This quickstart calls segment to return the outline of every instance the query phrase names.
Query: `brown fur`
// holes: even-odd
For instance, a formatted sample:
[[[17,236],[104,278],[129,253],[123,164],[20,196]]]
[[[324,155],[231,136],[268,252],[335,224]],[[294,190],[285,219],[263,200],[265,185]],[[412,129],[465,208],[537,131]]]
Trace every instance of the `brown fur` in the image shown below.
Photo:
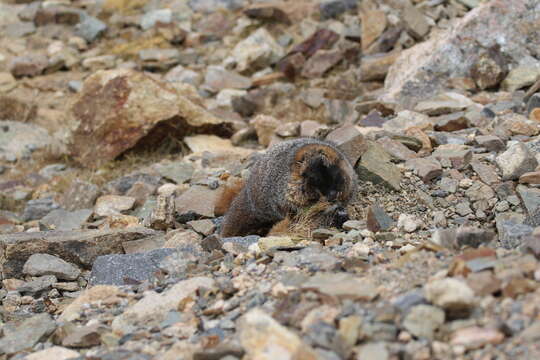
[[[230,207],[233,200],[240,192],[244,186],[245,182],[242,178],[234,177],[229,177],[216,203],[215,210],[215,214],[218,216],[222,216],[227,212]]]
[[[309,221],[320,226],[330,226],[346,214],[345,207],[355,194],[357,182],[353,167],[343,153],[333,143],[307,138],[302,138],[277,144],[260,157],[250,169],[250,175],[244,187],[233,201],[222,223],[221,237],[242,236],[253,234],[266,235],[275,224],[275,231],[282,231],[293,224],[299,224],[303,222],[300,217],[303,212],[317,204],[322,210],[311,213]],[[307,227],[314,228],[315,224]]]

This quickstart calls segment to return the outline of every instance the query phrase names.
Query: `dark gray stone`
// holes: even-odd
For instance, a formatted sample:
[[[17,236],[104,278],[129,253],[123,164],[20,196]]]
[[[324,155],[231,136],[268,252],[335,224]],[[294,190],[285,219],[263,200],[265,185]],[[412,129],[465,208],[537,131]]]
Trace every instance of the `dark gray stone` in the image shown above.
[[[158,265],[164,258],[176,252],[176,250],[171,248],[164,248],[162,249],[156,249],[145,253],[123,254],[116,254],[100,256],[95,261],[93,265],[90,280],[91,285],[107,284],[114,285],[123,285],[132,283],[132,280],[139,282],[151,279],[159,269]]]
[[[321,18],[324,20],[332,18],[335,18],[349,10],[357,9],[357,0],[332,0],[330,1],[323,1],[320,5]]]
[[[47,290],[51,288],[53,284],[57,283],[57,278],[53,275],[46,275],[37,278],[34,280],[28,282],[18,288],[17,287],[17,291],[23,294],[27,294],[32,295],[37,294],[43,291]]]
[[[52,211],[59,208],[59,205],[51,198],[45,198],[41,199],[37,199],[28,201],[22,215],[22,220],[26,222],[27,221],[38,220],[42,218],[48,214]]]

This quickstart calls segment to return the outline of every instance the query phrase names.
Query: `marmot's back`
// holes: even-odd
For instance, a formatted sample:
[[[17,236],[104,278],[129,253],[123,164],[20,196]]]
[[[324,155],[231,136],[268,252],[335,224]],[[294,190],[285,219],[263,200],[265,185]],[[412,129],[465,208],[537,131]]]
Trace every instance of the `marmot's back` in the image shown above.
[[[344,154],[333,144],[329,142],[308,138],[301,138],[280,143],[273,146],[251,167],[249,176],[243,189],[234,200],[224,219],[221,232],[222,236],[238,236],[250,234],[264,234],[277,222],[290,215],[294,215],[301,209],[319,201],[323,201],[344,206],[350,201],[356,189],[356,177],[352,166]]]

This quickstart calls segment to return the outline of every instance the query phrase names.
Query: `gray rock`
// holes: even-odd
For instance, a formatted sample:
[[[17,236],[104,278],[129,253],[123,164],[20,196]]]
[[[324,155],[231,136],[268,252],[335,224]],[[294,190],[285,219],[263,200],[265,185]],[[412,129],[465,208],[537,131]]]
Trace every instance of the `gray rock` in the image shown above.
[[[81,229],[82,225],[86,223],[90,218],[93,212],[92,210],[88,209],[84,209],[73,211],[67,211],[63,209],[57,209],[52,211],[40,220],[40,223],[45,225],[49,228],[55,230],[76,230]]]
[[[85,268],[90,268],[97,257],[103,255],[123,252],[122,243],[129,241],[159,234],[159,232],[144,228],[130,228],[119,230],[97,230],[75,231],[53,231],[0,235],[0,246],[3,256],[0,260],[1,271],[4,278],[21,278],[23,267],[29,257],[34,254],[49,254],[57,256],[64,260]]]
[[[144,31],[153,27],[158,23],[169,24],[172,20],[172,11],[169,9],[158,9],[157,10],[153,10],[143,13],[145,14],[141,17],[140,24],[141,27]]]
[[[83,181],[76,179],[78,180],[74,180],[60,201],[60,205],[65,209],[69,211],[73,211],[83,209],[90,209],[94,207],[95,201],[100,194],[100,190],[97,186],[91,183]]]
[[[30,350],[36,344],[50,334],[56,329],[56,324],[49,314],[45,313],[42,313],[26,319],[13,329],[9,330],[4,327],[4,337],[0,341],[0,354],[13,354],[27,349]]]
[[[48,290],[58,281],[56,276],[52,275],[46,275],[38,277],[34,280],[27,282],[16,290],[23,294],[27,293],[31,295],[37,294],[43,291]]]
[[[538,166],[538,162],[533,153],[523,143],[519,142],[512,145],[503,153],[496,158],[496,162],[502,172],[502,176],[503,180],[515,180],[525,173],[533,171]]]
[[[23,221],[28,221],[41,219],[54,210],[59,208],[59,205],[51,198],[45,198],[41,199],[37,199],[28,201],[24,210],[22,217]]]
[[[29,124],[12,121],[0,121],[0,160],[14,161],[18,159],[29,157],[33,151],[43,148],[52,144],[53,142],[52,138],[48,135],[47,131],[35,124]]]
[[[58,163],[56,164],[47,165],[39,171],[39,175],[43,176],[45,178],[50,179],[55,176],[62,174],[67,168],[66,164]]]
[[[393,190],[400,190],[401,174],[400,170],[390,161],[390,156],[381,145],[370,141],[368,148],[362,156],[356,166],[357,173],[360,180],[373,182],[375,184],[381,184]]]
[[[403,321],[403,325],[405,329],[415,336],[421,338],[425,338],[431,340],[434,338],[435,332],[438,328],[444,324],[445,320],[445,312],[438,307],[420,304],[412,308]]]
[[[518,185],[516,190],[521,199],[526,210],[529,215],[534,214],[537,212],[540,206],[540,189],[532,188],[522,185]]]
[[[226,70],[226,69],[220,66],[209,66],[206,71],[204,82],[204,87],[213,92],[218,92],[224,89],[246,89],[250,87],[252,83],[250,79],[234,72]]]
[[[535,52],[528,40],[528,36],[532,36],[538,30],[535,26],[540,8],[540,3],[534,0],[517,0],[510,2],[503,0],[495,0],[486,2],[470,11],[467,15],[457,21],[446,30],[436,34],[428,40],[402,52],[402,54],[390,69],[385,81],[385,89],[381,100],[392,103],[398,103],[408,109],[413,108],[418,101],[428,99],[437,94],[443,89],[447,88],[448,80],[461,77],[468,77],[481,52],[487,47],[500,43],[500,39],[505,39],[504,52],[516,64],[537,62]],[[488,31],[485,25],[488,21],[491,25]]]
[[[523,238],[533,233],[534,228],[524,223],[524,216],[520,214],[507,213],[497,214],[495,219],[499,240],[503,248],[508,249],[513,249],[520,246]]]
[[[438,160],[432,157],[425,158],[420,158],[407,160],[405,164],[406,168],[411,170],[426,183],[442,175],[442,169],[441,165]]]
[[[320,6],[321,18],[324,20],[337,17],[347,11],[352,10],[357,8],[357,0],[327,0],[320,3],[319,8]]]
[[[392,305],[399,309],[403,313],[407,313],[413,307],[421,304],[425,304],[426,300],[421,290],[412,290],[408,292],[399,296],[393,301]]]
[[[89,42],[93,42],[95,40],[107,30],[107,25],[101,21],[94,17],[86,15],[82,20],[76,27],[76,34],[84,39]]]
[[[90,284],[95,285],[103,284],[116,285],[123,285],[133,283],[133,280],[139,282],[150,280],[159,269],[158,265],[164,258],[174,253],[177,250],[169,248],[157,249],[145,253],[123,254],[114,254],[101,256],[97,257],[93,265],[90,277]]]
[[[80,269],[74,265],[67,262],[55,256],[41,253],[37,253],[30,256],[24,265],[23,270],[24,273],[32,276],[53,275],[60,279],[67,280],[76,280],[80,274]]]
[[[189,6],[195,11],[201,12],[205,13],[214,12],[220,9],[229,10],[237,10],[244,7],[246,2],[245,0],[189,0]]]
[[[392,218],[388,216],[384,209],[376,204],[374,204],[368,208],[367,216],[366,220],[368,229],[373,232],[386,231],[390,230],[395,224]]]
[[[484,147],[489,151],[499,151],[504,150],[505,146],[504,142],[498,137],[493,135],[480,135],[475,137],[475,141],[479,146]]]
[[[156,171],[163,177],[169,179],[173,181],[177,184],[182,184],[187,181],[191,179],[195,169],[192,163],[184,161],[173,162],[160,164],[156,164],[155,167]]]
[[[278,262],[282,262],[283,266],[300,267],[304,267],[312,271],[323,271],[336,270],[342,261],[331,252],[319,246],[311,246],[301,250],[292,252],[276,252],[273,259]]]

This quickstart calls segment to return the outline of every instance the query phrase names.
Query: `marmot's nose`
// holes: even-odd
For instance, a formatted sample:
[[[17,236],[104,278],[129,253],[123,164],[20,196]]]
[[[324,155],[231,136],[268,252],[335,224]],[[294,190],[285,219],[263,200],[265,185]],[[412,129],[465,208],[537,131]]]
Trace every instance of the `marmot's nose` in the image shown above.
[[[340,228],[345,222],[349,220],[349,216],[346,209],[342,208],[338,210],[335,215],[336,226]]]

